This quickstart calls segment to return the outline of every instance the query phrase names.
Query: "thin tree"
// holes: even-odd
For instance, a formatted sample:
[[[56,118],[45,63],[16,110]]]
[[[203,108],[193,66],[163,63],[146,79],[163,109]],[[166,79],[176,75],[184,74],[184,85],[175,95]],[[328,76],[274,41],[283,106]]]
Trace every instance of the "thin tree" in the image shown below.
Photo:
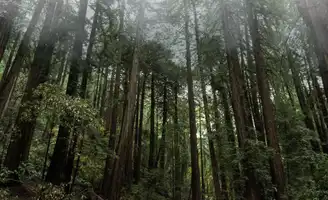
[[[191,161],[192,175],[191,180],[192,200],[201,200],[200,177],[200,172],[198,162],[197,138],[196,131],[197,133],[196,123],[195,104],[194,99],[193,82],[191,64],[190,40],[189,25],[189,16],[188,12],[189,4],[188,0],[184,0],[184,28],[186,47],[186,53],[185,57],[186,59],[187,75],[188,95],[189,115],[190,141]]]

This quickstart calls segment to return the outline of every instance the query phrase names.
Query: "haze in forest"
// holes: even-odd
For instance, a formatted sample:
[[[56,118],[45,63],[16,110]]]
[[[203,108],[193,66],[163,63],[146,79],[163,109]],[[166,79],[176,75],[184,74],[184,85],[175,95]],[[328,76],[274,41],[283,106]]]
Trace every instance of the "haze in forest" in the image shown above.
[[[106,0],[0,0],[0,199],[49,200],[77,199],[100,200],[295,200],[322,200],[328,198],[327,180],[328,174],[328,53],[328,26],[327,22],[328,0]]]

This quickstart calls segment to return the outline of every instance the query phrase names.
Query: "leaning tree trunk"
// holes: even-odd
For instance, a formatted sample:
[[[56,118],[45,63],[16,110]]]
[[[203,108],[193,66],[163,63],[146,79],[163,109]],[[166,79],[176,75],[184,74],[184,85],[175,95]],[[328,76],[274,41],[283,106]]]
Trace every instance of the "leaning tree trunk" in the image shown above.
[[[270,98],[270,87],[268,82],[268,78],[265,69],[265,63],[264,56],[261,49],[261,39],[259,31],[258,24],[257,14],[254,12],[252,3],[250,0],[246,0],[246,2],[248,13],[248,20],[251,32],[251,36],[253,44],[253,50],[255,61],[256,67],[256,71],[257,83],[262,104],[262,108],[264,117],[264,123],[267,136],[268,146],[272,148],[275,152],[270,161],[270,165],[272,178],[272,182],[276,185],[277,189],[275,193],[276,199],[281,200],[288,199],[286,192],[286,187],[284,169],[280,152],[279,142],[276,125],[275,124],[275,119],[273,103]]]
[[[72,162],[68,157],[69,153],[69,143],[70,133],[69,128],[61,124],[59,128],[58,134],[54,150],[46,178],[46,181],[50,182],[54,184],[68,183],[71,178],[71,174],[67,172],[71,172],[73,171],[66,166],[73,166],[69,164]],[[75,34],[75,38],[74,42],[72,55],[71,60],[71,66],[69,75],[68,80],[66,94],[70,96],[75,96],[78,91],[78,82],[80,71],[80,66],[82,53],[84,33],[85,19],[88,2],[88,0],[80,0],[80,5],[77,24],[78,25]],[[68,119],[74,124],[72,117],[68,114]]]
[[[2,118],[6,110],[7,106],[8,103],[11,97],[12,91],[14,87],[16,80],[23,65],[23,62],[25,57],[29,52],[29,48],[28,48],[31,37],[37,23],[40,17],[40,15],[45,3],[45,0],[39,0],[30,22],[19,46],[13,62],[11,66],[7,66],[2,76],[2,78],[0,82],[0,119]],[[0,26],[0,33],[1,31],[1,24]],[[1,52],[1,48],[0,46],[0,50]]]
[[[230,30],[232,21],[228,12],[227,3],[223,9],[223,26],[225,42],[225,46],[230,79],[232,96],[232,106],[234,114],[239,146],[244,153],[248,153],[246,151],[247,144],[245,140],[250,139],[250,133],[246,126],[249,124],[247,114],[245,108],[245,103],[246,101],[243,89],[244,81],[242,78],[242,74],[241,69],[239,63],[237,49],[237,45]],[[254,169],[249,161],[246,156],[242,161],[242,166],[245,172],[246,180],[246,187],[244,197],[249,200],[255,200],[262,199],[261,194],[261,188],[255,175]]]
[[[54,1],[49,4],[43,28],[40,35],[40,39],[36,50],[29,74],[24,95],[22,99],[17,118],[15,123],[17,130],[13,134],[8,148],[4,166],[13,171],[18,169],[19,166],[22,162],[27,160],[38,114],[36,109],[40,103],[41,97],[32,93],[41,84],[47,81],[50,69],[51,60],[56,40],[54,29],[58,27],[57,26],[54,16],[58,16],[61,9],[62,1]],[[29,114],[28,121],[26,118],[26,114]]]
[[[20,42],[21,36],[21,32],[19,32],[17,33],[12,46],[11,49],[10,53],[6,62],[5,68],[3,72],[2,77],[7,74],[12,64],[13,59],[14,55],[15,54],[17,49],[16,49],[19,42]]]
[[[328,98],[328,63],[326,58],[328,53],[328,40],[326,39],[327,31],[325,31],[324,25],[320,19],[321,18],[320,13],[324,13],[316,9],[324,9],[326,6],[318,6],[314,4],[319,2],[318,1],[296,0],[297,7],[305,23],[310,30],[311,35],[311,39],[313,40],[315,51],[319,64],[319,72],[322,79],[323,84],[325,92],[326,98]]]
[[[0,63],[2,59],[6,49],[10,36],[14,22],[15,19],[18,13],[18,8],[21,2],[21,0],[6,0],[2,2],[0,2],[0,9],[1,7],[0,14]]]
[[[189,25],[188,4],[188,0],[184,0],[184,22],[186,49],[186,56],[185,54],[186,59],[187,73],[188,96],[189,112],[190,140],[191,162],[191,171],[192,169],[191,180],[192,200],[201,200],[200,179],[200,174],[198,162],[197,138],[196,132],[197,132],[196,124],[195,107],[193,86],[193,82],[191,64],[190,40]]]
[[[304,94],[303,86],[302,82],[300,78],[299,69],[298,71],[299,66],[296,67],[294,63],[293,56],[291,50],[287,49],[287,54],[289,67],[292,73],[292,76],[296,92],[299,102],[302,111],[304,115],[304,122],[307,128],[311,130],[311,131],[315,131],[315,127],[312,116],[312,113],[310,107],[307,102],[307,100]],[[319,147],[318,142],[316,139],[312,139],[314,140],[311,140],[311,144],[314,151],[319,152],[320,152],[320,145]],[[321,136],[320,131],[318,131],[319,135],[320,136]],[[326,142],[324,141],[320,141],[324,143]],[[317,138],[315,137],[314,137],[312,138]],[[317,114],[315,113],[314,113],[313,114]]]

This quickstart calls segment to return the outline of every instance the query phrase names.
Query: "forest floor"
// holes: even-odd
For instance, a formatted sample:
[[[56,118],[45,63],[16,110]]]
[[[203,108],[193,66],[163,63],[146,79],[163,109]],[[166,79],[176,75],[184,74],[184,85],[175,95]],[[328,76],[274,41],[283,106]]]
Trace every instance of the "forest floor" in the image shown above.
[[[52,186],[40,183],[30,181],[17,185],[13,185],[6,187],[0,187],[0,200],[69,200],[104,200],[95,193],[92,188],[76,188],[71,194],[67,195],[64,191],[64,187]]]

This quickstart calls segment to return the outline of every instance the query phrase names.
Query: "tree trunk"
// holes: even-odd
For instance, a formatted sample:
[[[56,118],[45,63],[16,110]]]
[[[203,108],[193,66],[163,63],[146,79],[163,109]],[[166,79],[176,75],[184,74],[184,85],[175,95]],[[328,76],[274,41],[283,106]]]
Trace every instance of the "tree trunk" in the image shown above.
[[[221,194],[221,190],[219,178],[219,168],[214,146],[213,138],[215,138],[214,133],[212,132],[210,119],[210,115],[207,96],[206,92],[205,77],[205,76],[202,63],[201,55],[200,36],[199,31],[198,20],[195,3],[195,0],[191,0],[192,4],[194,17],[195,31],[196,41],[197,53],[198,67],[200,75],[201,88],[202,96],[204,107],[205,118],[205,122],[208,138],[210,154],[212,170],[212,174],[216,199],[220,199]],[[205,192],[204,190],[203,193]]]
[[[45,3],[45,0],[39,0],[30,22],[19,46],[15,57],[13,62],[11,66],[6,67],[5,71],[2,76],[2,78],[0,82],[0,119],[2,118],[6,110],[7,106],[6,106],[8,103],[11,97],[12,91],[14,87],[16,80],[23,65],[23,62],[25,57],[29,52],[29,48],[28,48],[31,37],[31,36],[38,21],[40,17],[40,15]],[[0,24],[0,39],[1,37],[1,33],[2,29]],[[1,52],[0,54],[0,62],[1,60]],[[0,52],[1,50],[1,44],[0,46]]]
[[[117,125],[119,105],[119,96],[121,81],[122,57],[122,53],[124,21],[124,17],[125,7],[124,2],[121,2],[120,9],[120,15],[119,36],[119,48],[118,53],[119,63],[117,63],[115,71],[115,79],[114,83],[115,83],[114,87],[112,103],[111,111],[110,115],[111,115],[110,129],[109,130],[105,130],[105,132],[109,132],[109,139],[108,146],[109,154],[107,155],[104,172],[104,176],[102,186],[102,192],[106,197],[108,194],[108,189],[110,186],[110,181],[111,171],[113,163],[114,158],[110,155],[114,152],[115,148],[117,133]]]
[[[328,40],[324,39],[327,37],[325,37],[327,33],[323,30],[321,25],[323,25],[318,21],[318,17],[317,10],[317,6],[313,5],[313,1],[302,0],[298,0],[296,1],[297,7],[304,21],[310,30],[311,32],[311,39],[313,40],[314,44],[315,51],[319,64],[319,72],[322,79],[323,84],[325,92],[326,98],[328,98],[328,63],[326,59],[326,58],[328,51]]]
[[[69,41],[65,41],[63,45],[63,49],[61,50],[60,67],[57,75],[56,82],[59,86],[62,81],[64,77],[64,71],[67,69],[65,69],[68,51],[69,49]]]
[[[135,104],[136,100],[137,88],[139,69],[139,55],[143,26],[144,11],[144,7],[145,1],[142,1],[139,12],[137,29],[136,38],[136,42],[133,54],[133,60],[128,92],[127,105],[126,112],[123,119],[124,123],[123,129],[122,129],[117,149],[117,156],[114,160],[113,170],[111,174],[111,178],[109,191],[107,197],[112,200],[116,200],[120,199],[121,194],[121,190],[123,185],[124,173],[126,157],[126,152],[133,153],[128,150],[132,149],[127,145],[132,144],[133,138],[133,134],[129,134],[133,128],[133,120],[135,112]]]
[[[270,162],[270,166],[272,174],[272,182],[276,185],[277,189],[275,193],[276,199],[281,200],[288,199],[288,196],[286,194],[286,185],[285,180],[284,169],[280,152],[279,141],[276,128],[275,121],[275,117],[274,112],[273,103],[270,98],[270,89],[267,76],[265,69],[265,62],[264,57],[262,53],[261,46],[261,41],[259,32],[258,27],[258,22],[257,15],[253,10],[253,6],[251,0],[247,0],[246,3],[248,10],[248,18],[253,46],[254,55],[256,67],[256,71],[257,81],[259,92],[261,99],[264,118],[264,123],[267,136],[268,146],[272,148],[275,152]]]
[[[67,171],[73,171],[67,168],[71,158],[69,158],[69,144],[70,132],[69,128],[61,124],[59,128],[58,134],[54,150],[46,178],[46,181],[50,182],[57,185],[63,183],[68,183],[71,178]],[[78,91],[78,81],[80,72],[80,68],[83,44],[85,20],[87,7],[88,5],[88,0],[80,0],[80,4],[77,25],[71,60],[71,65],[67,85],[66,94],[70,96],[75,96]],[[68,114],[67,118],[74,123],[72,117]]]
[[[21,0],[5,0],[6,4],[4,2],[0,4],[0,7],[2,7],[0,13],[0,63],[2,59],[6,49],[7,44],[9,40],[12,29],[14,23],[14,19],[15,19],[18,13],[18,8],[21,3]],[[1,5],[1,4],[3,4],[5,5]]]
[[[199,130],[200,138],[199,136],[200,144],[200,164],[201,170],[200,168],[201,178],[201,190],[202,194],[201,197],[202,200],[205,200],[205,194],[206,188],[205,184],[204,171],[204,157],[203,144],[203,140],[202,125],[201,110],[200,108],[199,115]]]
[[[80,95],[82,98],[86,98],[87,96],[87,86],[89,77],[91,73],[92,67],[91,68],[92,61],[91,57],[95,40],[96,33],[98,25],[98,19],[101,6],[100,4],[100,0],[97,0],[96,3],[96,7],[95,12],[93,17],[93,21],[91,29],[91,31],[89,39],[89,44],[87,49],[86,58],[86,62],[84,66],[83,65],[82,75],[82,79]]]
[[[145,94],[146,88],[147,74],[144,74],[141,92],[140,108],[139,123],[138,127],[136,131],[137,139],[137,146],[135,147],[136,151],[136,155],[134,169],[134,175],[135,183],[138,184],[140,180],[141,166],[142,148],[142,144],[143,126],[143,122],[144,108]]]
[[[58,13],[61,9],[62,2],[58,2],[54,1],[48,6],[45,22],[40,35],[40,38],[28,78],[24,95],[21,102],[22,106],[19,108],[18,115],[16,119],[17,132],[13,133],[8,149],[4,165],[10,170],[17,170],[22,161],[27,161],[34,130],[36,123],[36,119],[38,115],[36,109],[38,106],[41,96],[33,96],[33,91],[41,84],[47,81],[49,73],[52,54],[55,45],[56,39],[54,30],[57,26],[56,21],[53,16],[58,15]],[[26,112],[30,112],[29,120],[26,120]],[[56,4],[59,4],[56,10],[55,12]]]
[[[104,77],[104,81],[102,91],[100,107],[100,115],[101,117],[102,115],[103,117],[105,109],[104,111],[105,103],[107,98],[106,94],[107,96],[108,80],[109,70],[109,66],[106,66]]]
[[[99,83],[98,90],[97,94],[98,94],[96,97],[95,108],[100,109],[100,105],[102,97],[103,91],[103,87],[105,87],[103,83],[104,77],[105,79],[104,74],[104,59],[101,59],[100,64],[101,69],[99,75]]]
[[[307,100],[304,94],[303,87],[300,77],[298,67],[294,67],[294,62],[292,53],[288,48],[287,52],[288,60],[289,67],[292,73],[292,76],[296,92],[299,102],[302,111],[304,115],[304,122],[307,128],[313,131],[315,131],[315,127],[313,122],[312,115],[310,108],[308,105]],[[320,148],[316,139],[315,139],[311,141],[312,147],[316,152],[320,152]]]
[[[180,151],[180,137],[182,137],[178,134],[180,133],[179,128],[178,109],[178,94],[179,86],[178,82],[175,82],[174,91],[174,120],[174,145],[175,153],[174,151],[175,166],[175,170],[174,191],[174,200],[181,200],[181,189],[182,181],[183,174],[181,174],[182,164],[181,166]]]
[[[164,83],[163,100],[163,106],[162,129],[162,133],[161,144],[159,152],[160,160],[160,167],[163,171],[165,166],[166,146],[166,131],[167,115],[168,111],[167,98],[167,82],[165,77]]]
[[[243,90],[244,81],[242,78],[242,74],[241,69],[239,63],[237,49],[237,45],[230,30],[232,20],[230,20],[230,16],[227,11],[229,10],[225,4],[223,12],[223,25],[225,41],[225,45],[227,56],[227,62],[229,70],[231,87],[232,95],[232,104],[235,120],[239,145],[242,151],[247,152],[245,151],[247,146],[246,140],[250,138],[249,130],[245,127],[249,124],[247,114],[245,108],[245,93]],[[261,199],[261,190],[257,180],[256,179],[254,171],[246,156],[242,161],[242,166],[244,169],[246,177],[246,189],[244,195],[245,198],[249,200],[256,200]]]
[[[11,67],[12,63],[13,60],[12,60],[15,53],[16,53],[16,49],[18,44],[20,41],[21,34],[22,33],[18,32],[15,37],[13,45],[12,45],[10,53],[6,62],[5,68],[3,73],[2,76],[6,75]]]
[[[155,127],[155,87],[154,82],[155,76],[153,72],[152,71],[151,80],[151,96],[150,121],[150,135],[149,150],[149,154],[148,165],[150,169],[152,169],[156,167],[155,164]]]
[[[191,162],[191,169],[192,173],[191,178],[192,200],[201,200],[200,179],[200,175],[198,161],[197,138],[196,118],[195,113],[195,107],[193,86],[193,82],[191,64],[190,40],[189,25],[188,4],[188,0],[184,0],[184,22],[186,49],[186,56],[185,54],[186,59],[187,73],[188,96],[189,112],[190,140]]]
[[[265,142],[265,135],[262,118],[260,112],[260,106],[258,100],[258,91],[256,83],[255,71],[256,71],[253,61],[252,52],[251,54],[249,35],[247,26],[245,26],[246,44],[247,64],[247,65],[250,70],[250,76],[251,102],[255,125],[257,135],[257,139],[260,141]]]

